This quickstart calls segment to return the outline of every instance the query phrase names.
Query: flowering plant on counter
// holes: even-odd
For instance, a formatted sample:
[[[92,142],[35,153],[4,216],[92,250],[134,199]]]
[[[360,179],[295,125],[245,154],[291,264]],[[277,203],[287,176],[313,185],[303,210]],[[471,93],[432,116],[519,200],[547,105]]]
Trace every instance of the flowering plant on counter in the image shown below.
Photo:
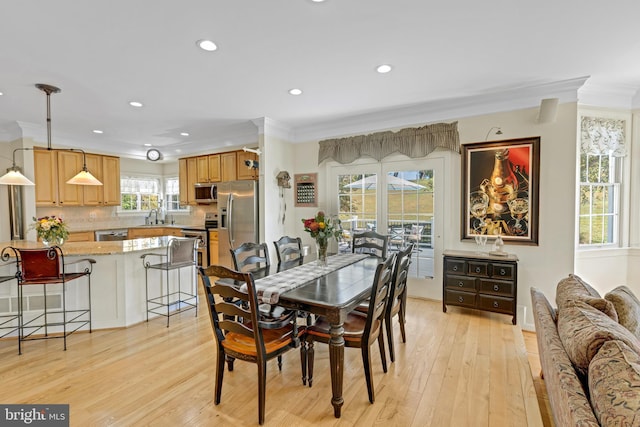
[[[54,216],[43,216],[45,217],[38,218],[32,217],[35,222],[31,227],[36,230],[37,234],[45,245],[52,244],[62,244],[69,234],[67,227],[62,218]]]

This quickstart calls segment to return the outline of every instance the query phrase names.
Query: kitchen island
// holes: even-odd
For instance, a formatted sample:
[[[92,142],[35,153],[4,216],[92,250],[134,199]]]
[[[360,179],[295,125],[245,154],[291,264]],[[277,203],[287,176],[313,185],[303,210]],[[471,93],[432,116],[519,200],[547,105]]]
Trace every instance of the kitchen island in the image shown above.
[[[61,246],[66,263],[83,258],[92,258],[96,260],[91,277],[91,296],[93,329],[100,329],[125,327],[147,320],[145,270],[141,256],[145,254],[166,254],[168,242],[176,237],[170,236],[143,238],[120,241],[82,242],[68,242]],[[4,300],[7,304],[0,304],[4,310],[17,311],[16,301],[17,291],[16,281],[0,283],[0,302]],[[195,269],[180,269],[181,282],[196,293],[197,280]],[[11,246],[19,249],[42,248],[42,242],[18,241],[0,242],[0,249]],[[150,291],[155,290],[159,293],[165,282],[164,275],[150,269],[149,274]],[[86,291],[86,287],[70,287],[67,297],[68,304],[73,305],[75,301],[86,300],[86,294],[78,294]],[[0,275],[13,275],[17,271],[14,263],[0,267]],[[39,286],[32,289],[25,289],[25,295],[37,295],[41,290]],[[161,257],[150,257],[151,263],[163,261]]]

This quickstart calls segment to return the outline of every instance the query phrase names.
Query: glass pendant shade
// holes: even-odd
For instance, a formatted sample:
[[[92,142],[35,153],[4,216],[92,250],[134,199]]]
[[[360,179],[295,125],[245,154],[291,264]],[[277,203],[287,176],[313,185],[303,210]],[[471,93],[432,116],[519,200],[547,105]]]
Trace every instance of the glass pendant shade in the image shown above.
[[[34,186],[32,185],[36,185],[23,175],[20,172],[16,167],[6,173],[4,176],[0,177],[0,184],[9,185]]]
[[[100,181],[93,176],[86,168],[85,168],[72,178],[67,181],[66,184],[81,185],[91,185],[95,186],[104,185]]]

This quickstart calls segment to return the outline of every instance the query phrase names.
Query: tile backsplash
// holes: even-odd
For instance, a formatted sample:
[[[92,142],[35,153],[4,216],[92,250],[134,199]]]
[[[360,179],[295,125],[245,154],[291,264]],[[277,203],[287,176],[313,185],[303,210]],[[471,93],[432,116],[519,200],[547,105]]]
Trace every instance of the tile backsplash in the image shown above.
[[[124,213],[118,214],[117,207],[41,207],[36,209],[36,214],[38,217],[54,215],[62,218],[68,225],[70,231],[79,231],[112,229],[133,227],[143,225],[148,214],[142,214],[138,215],[129,213]],[[173,213],[166,216],[167,224],[171,223],[169,220],[173,215],[174,223],[178,225],[199,226],[203,226],[205,213],[216,211],[217,207],[215,204],[204,206],[191,206],[191,213]]]

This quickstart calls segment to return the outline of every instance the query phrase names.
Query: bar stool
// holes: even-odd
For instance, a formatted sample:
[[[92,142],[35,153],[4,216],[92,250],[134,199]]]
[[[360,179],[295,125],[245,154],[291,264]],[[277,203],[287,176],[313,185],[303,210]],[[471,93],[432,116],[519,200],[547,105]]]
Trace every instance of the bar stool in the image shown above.
[[[92,333],[91,312],[91,281],[90,277],[95,260],[87,258],[65,263],[63,253],[60,247],[53,246],[48,248],[36,249],[21,249],[13,247],[8,247],[3,250],[2,257],[8,256],[7,250],[12,250],[16,258],[18,293],[18,328],[19,354],[21,354],[22,341],[62,338],[66,349],[67,336],[87,325]],[[87,276],[88,287],[87,306],[79,306],[78,297],[70,310],[67,306],[67,298],[68,286],[69,282]],[[42,285],[42,296],[30,294],[25,297],[24,288],[28,286]],[[55,294],[55,289],[59,289],[59,300],[58,307],[52,308],[47,306],[56,301]],[[25,321],[25,299],[27,299],[27,310],[30,318]],[[47,289],[54,286],[54,293],[47,296]],[[75,266],[76,272],[67,271],[70,266]],[[43,311],[39,314],[31,315],[31,311]],[[33,335],[44,329],[44,335]],[[49,334],[50,327],[54,329],[53,334]],[[37,307],[42,303],[42,308]],[[60,336],[60,328],[63,328]]]
[[[171,316],[190,309],[195,308],[197,318],[197,288],[196,283],[198,238],[189,238],[173,237],[169,242],[165,254],[153,253],[144,254],[141,256],[145,270],[145,275],[147,310],[147,323],[149,319],[149,313],[167,317],[167,327],[169,327],[169,320]],[[159,296],[150,297],[148,277],[149,270],[159,270],[165,272],[165,290],[163,291],[161,282]],[[192,270],[192,287],[190,292],[182,290],[180,273],[182,268],[188,268]],[[173,291],[170,288],[170,271],[175,271],[177,276],[177,290]],[[159,257],[161,262],[153,264],[147,259],[149,257]],[[176,309],[171,311],[172,306]]]
[[[19,330],[19,316],[16,308],[12,307],[11,300],[14,298],[7,298],[8,303],[7,306],[0,310],[4,314],[0,314],[0,332],[0,338],[3,338],[15,333]],[[13,280],[17,280],[17,272],[12,275],[4,275],[0,276],[0,283],[4,283]],[[14,263],[9,262],[0,263],[0,269],[3,270],[6,268],[14,267]],[[1,257],[2,261],[7,261],[10,257],[8,253],[3,249]],[[19,346],[19,353],[20,351],[20,344]]]

